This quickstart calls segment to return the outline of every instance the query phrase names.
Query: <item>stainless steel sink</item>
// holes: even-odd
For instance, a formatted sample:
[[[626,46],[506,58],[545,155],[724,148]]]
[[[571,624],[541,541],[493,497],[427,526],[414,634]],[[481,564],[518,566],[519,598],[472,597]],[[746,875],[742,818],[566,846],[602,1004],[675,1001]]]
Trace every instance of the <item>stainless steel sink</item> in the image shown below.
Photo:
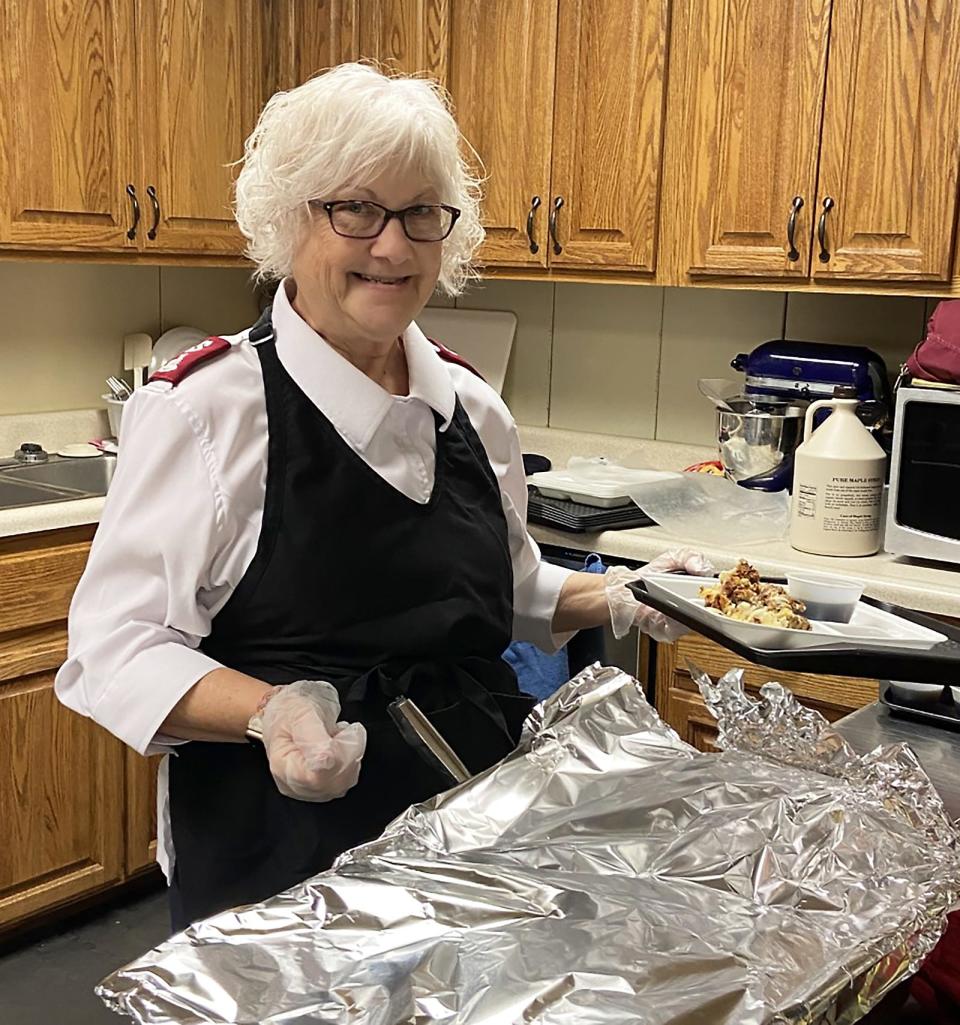
[[[105,495],[116,468],[116,456],[103,455],[97,457],[82,459],[51,457],[47,462],[30,464],[10,463],[0,466],[0,509],[4,509],[66,501]]]
[[[90,458],[66,458],[52,457],[46,462],[34,464],[21,464],[3,468],[0,472],[3,478],[83,492],[96,495],[105,495],[116,467],[116,457],[103,455]]]

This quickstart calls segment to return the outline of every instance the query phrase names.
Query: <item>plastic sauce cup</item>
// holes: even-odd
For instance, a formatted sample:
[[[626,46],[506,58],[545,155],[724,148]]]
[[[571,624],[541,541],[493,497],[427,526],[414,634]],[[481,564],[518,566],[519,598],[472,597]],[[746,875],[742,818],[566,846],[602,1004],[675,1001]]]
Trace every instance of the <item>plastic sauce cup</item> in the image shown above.
[[[851,620],[863,592],[863,583],[852,579],[819,577],[797,574],[787,574],[787,590],[791,596],[803,602],[807,608],[805,614],[808,619],[821,621],[847,623]]]

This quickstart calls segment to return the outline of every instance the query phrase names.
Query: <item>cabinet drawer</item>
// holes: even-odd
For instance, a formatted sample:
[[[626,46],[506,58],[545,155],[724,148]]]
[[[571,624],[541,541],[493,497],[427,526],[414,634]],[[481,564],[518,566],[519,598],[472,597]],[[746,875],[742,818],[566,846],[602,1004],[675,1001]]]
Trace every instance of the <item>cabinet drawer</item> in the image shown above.
[[[831,722],[878,699],[879,685],[877,680],[777,671],[751,664],[702,636],[692,632],[671,645],[658,645],[656,672],[656,707],[661,717],[673,727],[684,740],[701,750],[713,750],[717,732],[715,721],[706,707],[688,668],[688,660],[717,680],[731,668],[744,668],[744,685],[754,696],[765,682],[779,682],[793,693],[803,705],[815,709]]]
[[[31,542],[35,547],[9,542],[0,551],[0,634],[57,622],[66,618],[71,597],[88,559],[93,527],[80,532],[71,532],[70,538],[57,543],[54,536],[45,548],[37,539]]]
[[[744,682],[749,690],[755,691],[766,682],[775,681],[789,689],[805,704],[814,703],[818,706],[831,706],[846,712],[877,700],[878,684],[877,680],[781,671],[752,664],[717,644],[694,632],[681,638],[675,645],[674,677],[688,681],[688,686],[698,693],[696,686],[689,680],[688,659],[716,680],[732,668],[745,667]]]

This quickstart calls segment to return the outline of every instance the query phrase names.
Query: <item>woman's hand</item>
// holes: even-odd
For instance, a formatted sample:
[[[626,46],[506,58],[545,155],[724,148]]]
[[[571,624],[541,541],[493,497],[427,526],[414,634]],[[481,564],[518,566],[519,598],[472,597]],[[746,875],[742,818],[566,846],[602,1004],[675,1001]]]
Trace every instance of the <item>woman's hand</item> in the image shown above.
[[[652,574],[670,572],[681,572],[693,575],[713,576],[715,570],[711,563],[700,553],[688,548],[680,548],[663,553],[641,569],[634,570],[621,566],[612,566],[604,573],[604,585],[613,633],[618,639],[626,635],[634,625],[658,642],[673,642],[689,630],[685,627],[648,606],[641,604],[626,584]]]
[[[266,703],[261,716],[263,737],[271,773],[280,792],[288,797],[311,802],[324,802],[340,798],[357,783],[366,743],[366,732],[362,724],[337,722],[340,706],[338,694],[331,684],[321,681],[299,681],[278,688]]]

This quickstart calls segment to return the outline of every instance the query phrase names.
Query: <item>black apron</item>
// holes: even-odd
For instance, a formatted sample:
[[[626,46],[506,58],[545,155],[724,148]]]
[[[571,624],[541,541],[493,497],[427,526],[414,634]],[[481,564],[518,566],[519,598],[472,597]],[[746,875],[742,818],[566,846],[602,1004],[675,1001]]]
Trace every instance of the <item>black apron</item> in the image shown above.
[[[428,504],[416,504],[385,481],[356,454],[291,379],[279,361],[272,336],[259,325],[254,331],[268,336],[257,347],[263,372],[269,437],[265,503],[257,552],[233,594],[215,618],[201,649],[222,664],[272,684],[324,679],[338,687],[342,720],[364,723],[369,738],[358,783],[341,799],[317,804],[284,797],[276,788],[262,747],[190,741],[169,762],[170,810],[176,864],[170,899],[175,928],[235,905],[263,900],[329,867],[339,853],[377,836],[405,808],[449,788],[452,782],[405,742],[386,710],[391,700],[404,693],[419,705],[473,773],[483,770],[512,750],[533,700],[519,693],[514,672],[500,657],[512,638],[512,564],[499,487],[479,438],[458,400],[449,428],[441,433],[437,420],[435,482]]]

